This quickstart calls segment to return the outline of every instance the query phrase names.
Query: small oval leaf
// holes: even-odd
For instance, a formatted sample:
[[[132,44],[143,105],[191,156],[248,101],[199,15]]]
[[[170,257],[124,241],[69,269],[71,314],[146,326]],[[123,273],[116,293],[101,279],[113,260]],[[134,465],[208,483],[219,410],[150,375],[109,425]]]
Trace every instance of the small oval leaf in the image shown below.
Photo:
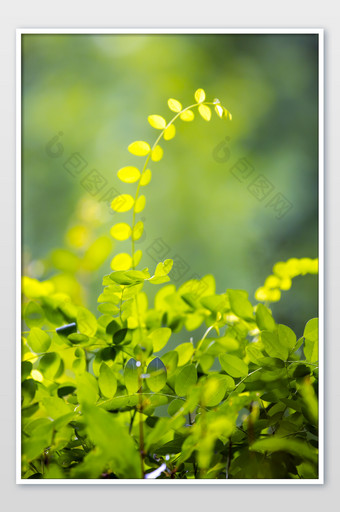
[[[138,371],[137,362],[134,358],[131,358],[127,363],[124,370],[124,379],[125,385],[129,393],[135,393],[138,391],[139,387]]]
[[[147,374],[149,375],[146,381],[148,386],[150,390],[154,392],[158,392],[165,386],[167,378],[167,373],[166,368],[162,361],[157,357],[150,362],[147,368]]]
[[[148,154],[151,150],[150,146],[147,142],[143,141],[135,141],[128,146],[128,151],[132,154],[138,156],[144,156]]]

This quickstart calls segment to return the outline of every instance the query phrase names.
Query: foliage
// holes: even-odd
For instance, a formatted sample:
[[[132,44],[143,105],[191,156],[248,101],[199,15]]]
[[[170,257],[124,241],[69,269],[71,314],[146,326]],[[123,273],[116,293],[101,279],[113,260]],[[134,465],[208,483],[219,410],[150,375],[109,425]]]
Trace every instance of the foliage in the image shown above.
[[[135,479],[140,478],[181,479],[318,478],[318,322],[316,318],[309,320],[299,338],[288,326],[276,324],[269,303],[279,300],[281,291],[290,288],[292,278],[300,274],[317,273],[317,260],[293,259],[275,264],[272,274],[256,293],[257,305],[252,305],[245,290],[229,290],[217,295],[214,277],[208,274],[199,280],[191,279],[177,289],[170,281],[172,263],[170,259],[158,263],[153,273],[148,268],[138,269],[143,253],[135,248],[135,242],[142,236],[144,225],[137,217],[144,208],[146,200],[142,191],[151,179],[150,163],[159,161],[164,153],[160,140],[170,140],[176,135],[175,120],[192,121],[196,111],[208,122],[214,109],[218,117],[231,120],[233,116],[216,100],[207,102],[203,89],[197,89],[194,104],[184,109],[177,99],[169,99],[168,107],[176,115],[168,122],[160,115],[150,115],[147,121],[160,133],[153,145],[139,140],[130,144],[128,150],[133,156],[145,158],[142,166],[129,165],[118,170],[118,177],[124,183],[137,185],[135,194],[120,194],[112,200],[111,208],[117,212],[132,212],[132,223],[118,222],[110,230],[115,241],[131,240],[131,253],[117,253],[111,261],[112,273],[103,277],[103,290],[98,299],[98,317],[66,293],[56,289],[52,280],[39,281],[28,277],[23,277],[23,319],[26,325],[22,338],[22,478],[61,479],[90,478]],[[143,287],[164,285],[156,294],[153,307],[149,306]],[[184,341],[171,350],[172,336],[180,332]],[[206,328],[203,336],[196,335],[202,325]]]

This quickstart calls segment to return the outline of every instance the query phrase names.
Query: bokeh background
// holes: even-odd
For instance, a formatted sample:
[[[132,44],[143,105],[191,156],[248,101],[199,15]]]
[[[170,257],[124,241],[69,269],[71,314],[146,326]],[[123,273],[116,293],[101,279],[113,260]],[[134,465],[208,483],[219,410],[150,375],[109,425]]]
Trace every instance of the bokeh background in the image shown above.
[[[147,122],[147,115],[159,114],[170,120],[167,98],[174,97],[186,105],[192,104],[194,91],[201,86],[212,100],[217,96],[234,117],[232,121],[220,120],[215,114],[209,124],[197,115],[193,123],[177,122],[177,137],[161,144],[165,151],[163,159],[152,166],[153,179],[146,189],[147,205],[140,217],[145,221],[145,234],[136,246],[145,252],[140,266],[154,270],[157,250],[162,256],[180,258],[184,274],[174,276],[176,285],[192,277],[213,273],[217,282],[217,291],[221,293],[228,288],[247,289],[254,304],[254,292],[271,272],[274,263],[293,257],[317,257],[318,235],[318,52],[316,35],[249,35],[245,34],[185,35],[23,35],[22,88],[22,210],[23,272],[39,279],[53,278],[58,287],[93,309],[101,289],[101,276],[109,272],[113,254],[129,248],[109,237],[110,226],[124,217],[109,210],[108,202],[113,190],[124,192],[136,187],[120,184],[116,171],[126,165],[135,165],[141,161],[127,152],[127,146],[134,140],[153,142],[158,134]],[[296,277],[290,291],[284,292],[281,302],[272,306],[277,321],[290,326],[301,336],[306,320],[317,315],[317,276]],[[277,193],[285,202],[285,210],[274,206]],[[265,188],[255,188],[259,178]],[[239,171],[246,166],[251,174]],[[96,184],[88,178],[98,177]]]

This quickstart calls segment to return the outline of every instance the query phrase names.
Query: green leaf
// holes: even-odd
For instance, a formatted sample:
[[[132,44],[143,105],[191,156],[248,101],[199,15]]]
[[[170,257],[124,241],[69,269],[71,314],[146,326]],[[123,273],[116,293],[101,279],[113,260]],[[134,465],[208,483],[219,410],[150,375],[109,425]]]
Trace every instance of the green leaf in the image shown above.
[[[113,338],[113,343],[117,345],[121,343],[125,340],[128,330],[127,328],[123,328],[125,329],[121,329],[114,333]]]
[[[274,320],[270,311],[267,307],[260,303],[258,305],[256,309],[256,322],[260,330],[274,331],[276,329],[276,325]]]
[[[270,357],[276,357],[285,361],[288,357],[290,349],[286,344],[287,339],[283,335],[279,339],[278,331],[274,332],[266,331],[261,332],[261,337],[265,350]]]
[[[115,376],[114,372],[104,361],[100,367],[98,382],[100,391],[103,396],[107,398],[111,398],[115,395],[117,388],[117,380]]]
[[[179,356],[178,357],[178,352],[174,351],[170,351],[165,354],[161,356],[161,358],[165,366],[169,377],[173,375],[177,368],[178,364],[178,360]]]
[[[246,363],[242,360],[234,355],[228,354],[223,354],[219,356],[220,364],[224,371],[233,377],[244,377],[248,375],[248,367]]]
[[[138,369],[137,362],[134,358],[131,358],[126,364],[124,371],[124,377],[125,385],[129,393],[134,393],[138,391],[139,387]]]
[[[189,362],[194,352],[194,347],[192,343],[188,342],[181,344],[176,347],[175,350],[178,354],[178,366],[183,366]]]
[[[175,391],[178,396],[186,396],[190,390],[197,382],[197,372],[196,368],[194,364],[191,364],[186,366],[181,369],[176,377],[175,384]]]
[[[278,333],[279,343],[283,346],[287,347],[289,352],[295,347],[297,340],[295,333],[287,326],[280,324],[278,327]]]
[[[97,330],[97,321],[94,315],[89,311],[85,308],[79,307],[77,311],[77,327],[81,334],[84,334],[90,337],[94,336]]]
[[[210,407],[216,406],[221,402],[227,390],[231,390],[236,386],[232,378],[228,376],[215,374],[210,376],[203,382],[202,401],[202,405]]]
[[[311,362],[315,362],[319,360],[318,347],[318,318],[315,318],[308,321],[305,327],[304,331],[304,335],[303,335],[305,339],[304,344],[304,353],[307,361]]]
[[[33,327],[30,332],[27,339],[28,343],[32,350],[36,353],[41,353],[46,352],[49,348],[51,344],[51,340],[48,334],[44,331],[37,327]]]
[[[172,332],[170,328],[164,327],[165,328],[160,328],[156,329],[149,334],[148,337],[151,341],[153,345],[153,352],[157,352],[163,349],[166,345],[170,337]]]
[[[98,396],[98,384],[96,378],[90,373],[85,372],[77,376],[76,380],[77,386],[77,394],[78,400],[81,405],[88,404],[96,403]]]
[[[21,381],[24,381],[30,374],[33,367],[32,363],[28,361],[23,361],[21,364]]]
[[[156,392],[160,391],[164,387],[166,383],[167,377],[167,373],[166,368],[162,361],[157,357],[150,362],[147,368],[147,373],[150,376],[146,380],[148,386],[151,391]]]
[[[156,284],[160,284],[166,282],[170,280],[168,276],[168,275],[172,268],[173,264],[173,260],[169,259],[167,259],[163,262],[158,263],[156,268],[155,270],[155,274],[149,280],[151,283]]]
[[[248,298],[248,293],[243,290],[234,290],[228,289],[227,291],[229,298],[232,311],[238,316],[242,318],[247,319],[253,318],[253,307]]]
[[[144,280],[149,278],[150,274],[148,272],[146,268],[145,270],[141,271],[132,270],[128,271],[117,271],[110,274],[110,278],[115,282],[121,285],[129,285],[136,284],[144,282]]]
[[[252,451],[257,451],[262,453],[269,452],[274,453],[272,452],[282,451],[287,452],[293,455],[310,461],[316,464],[318,460],[316,450],[312,448],[305,442],[294,439],[281,438],[272,436],[272,437],[265,439],[256,441],[248,448]]]
[[[38,368],[44,376],[48,379],[53,380],[59,371],[61,362],[61,359],[59,354],[55,352],[49,352],[43,356],[40,360]]]
[[[91,405],[85,404],[83,408],[83,413],[87,431],[90,438],[101,452],[103,460],[103,471],[108,461],[112,469],[119,478],[141,478],[140,457],[135,443],[133,439],[129,434],[127,429],[121,424],[118,418],[102,409]]]
[[[39,306],[36,302],[30,301],[27,305],[24,312],[24,318],[26,323],[29,328],[36,327],[40,327],[44,322],[45,317],[43,309]]]
[[[131,409],[135,407],[139,402],[139,398],[137,394],[133,394],[135,395],[130,395],[118,396],[100,403],[98,407],[102,408],[108,411],[114,411],[122,409]]]

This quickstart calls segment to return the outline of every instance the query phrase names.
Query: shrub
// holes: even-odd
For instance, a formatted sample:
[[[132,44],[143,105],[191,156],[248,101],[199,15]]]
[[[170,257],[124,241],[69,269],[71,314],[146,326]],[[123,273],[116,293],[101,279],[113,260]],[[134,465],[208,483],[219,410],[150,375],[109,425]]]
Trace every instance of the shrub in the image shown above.
[[[131,239],[131,253],[117,253],[111,263],[112,273],[103,277],[103,290],[98,299],[98,318],[82,304],[76,303],[65,293],[56,292],[52,280],[41,281],[24,276],[22,281],[24,330],[22,340],[22,477],[52,479],[139,479],[144,478],[173,479],[314,479],[318,477],[318,320],[314,318],[308,321],[303,332],[297,336],[288,326],[276,324],[270,309],[270,303],[280,300],[281,291],[290,289],[294,276],[317,272],[317,260],[295,258],[276,264],[263,286],[257,289],[255,306],[250,302],[247,291],[230,289],[217,295],[214,277],[208,274],[199,280],[191,279],[177,288],[169,282],[173,262],[169,259],[159,263],[152,274],[148,268],[138,268],[143,253],[135,248],[135,242],[142,236],[144,225],[137,217],[145,205],[144,189],[151,179],[150,163],[159,161],[164,153],[159,141],[175,137],[175,120],[192,121],[195,109],[208,122],[214,108],[219,117],[231,120],[231,115],[217,100],[206,102],[205,93],[201,88],[195,94],[195,103],[185,109],[175,98],[167,103],[174,116],[168,124],[162,116],[152,115],[147,120],[160,133],[152,147],[145,141],[134,141],[128,148],[130,153],[145,158],[142,167],[126,166],[117,172],[122,183],[136,184],[135,195],[121,194],[113,199],[111,207],[116,212],[132,211],[132,223],[118,222],[112,227],[111,234],[116,241]],[[149,307],[144,287],[162,285],[156,295],[153,307]],[[172,333],[183,333],[183,342],[170,350]],[[202,325],[207,327],[203,336],[196,335]]]

